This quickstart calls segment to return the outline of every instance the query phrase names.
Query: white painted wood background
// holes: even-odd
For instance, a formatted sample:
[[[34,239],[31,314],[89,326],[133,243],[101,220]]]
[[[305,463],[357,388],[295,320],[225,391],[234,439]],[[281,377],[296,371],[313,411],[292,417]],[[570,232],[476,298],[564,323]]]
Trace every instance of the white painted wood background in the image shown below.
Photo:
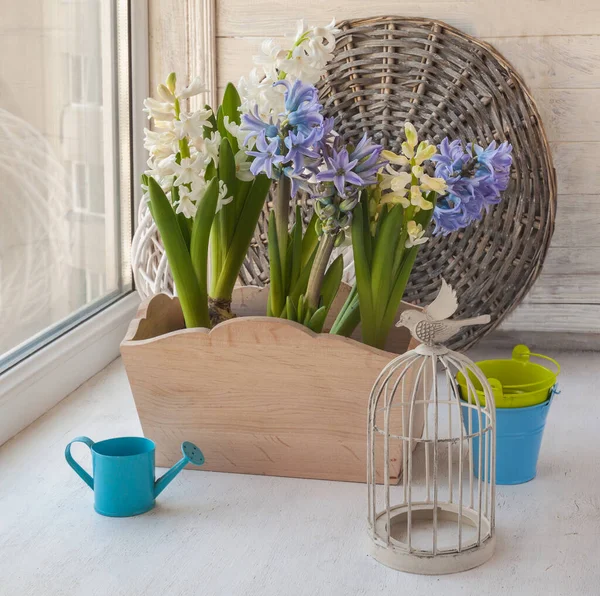
[[[235,82],[252,68],[252,55],[257,53],[261,39],[265,37],[281,38],[294,33],[296,19],[305,18],[309,23],[319,24],[341,19],[382,15],[422,16],[439,19],[492,44],[521,74],[537,102],[551,146],[558,179],[558,205],[556,230],[542,274],[524,302],[501,327],[508,331],[515,329],[573,332],[590,335],[590,345],[600,346],[600,168],[598,161],[600,146],[600,2],[596,0],[507,0],[413,1],[397,0],[304,0],[219,0],[216,4],[216,28],[198,26],[194,40],[184,40],[190,17],[215,4],[213,0],[188,0],[184,2],[151,0],[151,48],[153,83],[163,78],[173,67],[185,73],[188,64],[212,65],[215,69],[219,96],[228,80]],[[204,36],[216,34],[216,54],[203,61]]]

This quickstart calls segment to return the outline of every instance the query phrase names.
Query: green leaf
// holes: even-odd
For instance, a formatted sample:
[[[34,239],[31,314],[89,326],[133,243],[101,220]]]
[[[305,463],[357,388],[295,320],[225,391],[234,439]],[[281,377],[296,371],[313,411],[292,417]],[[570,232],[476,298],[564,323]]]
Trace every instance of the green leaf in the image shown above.
[[[362,230],[363,228],[364,249],[369,267],[371,266],[373,255],[372,237],[369,224],[370,224],[369,209],[369,193],[364,189],[361,193],[360,201],[362,206],[363,214],[363,223]]]
[[[209,138],[214,131],[217,130],[217,122],[213,111],[211,107],[207,103],[204,107],[205,110],[211,110],[211,115],[207,118],[211,125],[211,127],[207,126],[203,126],[203,138]]]
[[[230,123],[235,123],[239,125],[241,120],[241,116],[238,109],[241,104],[241,100],[238,92],[236,88],[232,83],[228,83],[225,90],[221,106],[220,113],[221,122],[218,125],[219,130],[224,137],[226,135],[230,142],[235,154],[239,149],[237,138],[230,133],[225,127],[224,122],[224,117],[227,116]]]
[[[363,208],[362,204],[358,204],[354,211],[352,225],[352,236],[356,281],[359,298],[363,340],[367,344],[371,345],[375,338],[377,329],[373,303],[371,284],[371,278],[368,260],[365,249],[365,231],[363,215]],[[367,227],[367,233],[370,234]]]
[[[211,161],[206,167],[204,179],[205,178],[206,181],[209,181],[213,179],[217,174],[217,169],[214,163],[214,161]]]
[[[275,215],[272,210],[269,215],[268,229],[267,231],[271,278],[270,281],[270,291],[269,295],[272,312],[279,316],[284,308],[284,299],[281,274],[281,270],[280,255],[277,238],[275,220]]]
[[[319,237],[317,231],[317,222],[319,219],[314,211],[312,217],[308,225],[302,241],[302,249],[301,268],[305,267],[310,257],[313,255],[318,243]]]
[[[285,285],[284,286],[284,294],[287,295],[289,294],[290,284],[290,279],[292,267],[293,257],[292,251],[293,247],[293,236],[295,227],[295,223],[288,235],[287,240],[285,255],[286,255],[286,261],[285,266],[283,272]]]
[[[326,308],[328,312],[339,289],[342,278],[344,265],[342,255],[338,255],[329,267],[323,279],[321,291],[322,299],[322,303]]]
[[[254,180],[235,228],[233,236],[216,290],[215,298],[231,299],[232,292],[255,230],[271,184],[271,180],[263,174],[259,174]]]
[[[178,224],[180,228],[181,233],[187,248],[189,251],[191,240],[191,228],[193,224],[192,220],[188,218],[182,213],[177,213],[176,216]]]
[[[395,318],[404,294],[405,289],[417,255],[420,246],[415,246],[405,251],[405,255],[398,275],[394,283],[388,303],[380,322],[376,340],[371,345],[384,349],[388,334],[391,328],[395,322]]]
[[[302,244],[303,240],[302,233],[302,228],[301,209],[297,205],[296,210],[295,223],[291,235],[292,239],[290,253],[291,251],[291,269],[289,277],[289,287],[293,288],[299,278],[302,262]]]
[[[224,182],[227,188],[227,197],[234,196],[237,188],[235,160],[229,140],[227,138],[223,138],[220,145],[219,162],[218,172],[220,180]],[[235,227],[235,209],[233,201],[223,206],[219,213],[220,237],[222,257],[225,262],[226,257],[232,238]]]
[[[193,267],[201,289],[203,293],[207,293],[207,281],[208,253],[210,233],[214,218],[218,201],[218,179],[214,178],[209,184],[203,196],[199,202],[196,214],[193,223],[191,238],[190,254]]]
[[[378,321],[382,318],[389,299],[393,281],[392,274],[396,244],[398,240],[404,210],[399,206],[395,206],[383,218],[375,243],[371,272],[371,288],[373,300],[373,305]]]
[[[305,299],[304,317],[303,320],[299,320],[302,324],[308,327],[309,324],[312,317],[316,310],[309,305],[307,300]]]
[[[297,312],[295,307],[289,295],[286,299],[286,318],[291,321],[296,321],[297,317]]]
[[[207,296],[201,289],[195,274],[191,259],[171,204],[160,186],[153,178],[149,178],[148,184],[153,216],[160,234],[167,256],[181,305],[186,327],[210,327]]]
[[[358,297],[356,294],[354,298],[346,302],[344,311],[342,317],[338,316],[331,329],[330,333],[346,337],[350,337],[360,322],[360,307]]]
[[[303,323],[305,314],[305,309],[306,305],[305,298],[304,294],[301,294],[298,299],[297,316],[297,321],[301,323]]]
[[[316,333],[321,333],[327,314],[328,310],[324,305],[314,312],[309,321],[307,325],[310,329]]]
[[[350,291],[342,307],[339,312],[333,327],[332,326],[332,331],[336,325],[339,320],[343,319],[345,313],[349,309],[353,302],[358,300],[358,296],[357,291],[356,284],[355,282],[352,286]]]
[[[305,293],[307,288],[311,270],[317,253],[317,246],[315,246],[312,254],[306,264],[302,269],[295,285],[291,289],[289,293],[293,300],[295,301],[299,300],[300,295]]]
[[[222,105],[218,107],[216,115],[217,129],[221,136],[221,138],[226,138],[227,136],[227,131],[224,126],[223,117],[223,110]]]
[[[271,292],[269,287],[269,293],[267,299],[266,315],[269,317],[270,317],[274,316],[272,311],[271,304]]]
[[[219,214],[217,213],[214,220],[210,235],[210,252],[211,256],[210,260],[211,268],[211,285],[210,295],[215,297],[218,281],[221,274],[223,263],[221,257],[219,224],[218,221]]]
[[[241,115],[239,111],[239,108],[241,104],[241,99],[235,86],[230,81],[226,86],[221,106],[223,115],[228,116],[230,122],[234,122],[239,125],[241,121]]]
[[[187,218],[183,213],[176,213],[176,217],[178,223],[180,227],[180,231],[189,251],[191,236],[191,231],[192,221]],[[177,186],[173,186],[171,191],[172,197],[172,205],[176,212],[176,206],[179,201],[179,189]]]
[[[235,226],[237,226],[238,221],[248,194],[252,186],[252,181],[242,181],[238,179],[236,182],[236,190],[232,204],[233,205]]]

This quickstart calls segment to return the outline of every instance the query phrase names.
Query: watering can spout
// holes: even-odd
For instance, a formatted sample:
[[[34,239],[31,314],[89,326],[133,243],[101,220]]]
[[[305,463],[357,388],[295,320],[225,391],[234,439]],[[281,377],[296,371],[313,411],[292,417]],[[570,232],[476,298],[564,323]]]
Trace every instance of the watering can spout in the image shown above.
[[[157,497],[188,463],[200,466],[205,462],[204,457],[200,449],[190,442],[182,442],[182,448],[183,458],[178,462],[160,478],[154,483],[154,496]]]

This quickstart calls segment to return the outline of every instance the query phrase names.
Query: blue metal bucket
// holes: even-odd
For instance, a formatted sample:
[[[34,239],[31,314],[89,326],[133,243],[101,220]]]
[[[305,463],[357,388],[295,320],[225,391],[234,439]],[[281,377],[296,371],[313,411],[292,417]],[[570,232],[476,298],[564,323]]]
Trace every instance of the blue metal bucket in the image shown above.
[[[520,408],[496,408],[496,484],[503,485],[511,485],[524,483],[533,479],[536,475],[536,469],[542,441],[546,420],[554,395],[558,391],[555,385],[548,400],[541,404]],[[463,405],[461,409],[465,428],[468,429],[469,411],[471,416],[472,434],[479,431],[477,411],[473,409]],[[475,437],[472,442],[474,473],[477,477],[479,453],[479,438]],[[482,460],[486,457],[486,444],[484,438]]]

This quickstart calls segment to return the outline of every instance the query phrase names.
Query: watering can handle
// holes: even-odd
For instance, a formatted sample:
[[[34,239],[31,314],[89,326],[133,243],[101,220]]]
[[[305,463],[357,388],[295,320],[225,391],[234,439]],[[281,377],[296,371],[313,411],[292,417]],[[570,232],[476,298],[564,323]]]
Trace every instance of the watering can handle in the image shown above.
[[[81,442],[87,445],[91,449],[94,444],[92,440],[87,437],[77,437],[68,444],[65,449],[65,457],[67,462],[92,490],[94,489],[94,484],[93,479],[74,459],[71,454],[71,445],[76,442]]]

